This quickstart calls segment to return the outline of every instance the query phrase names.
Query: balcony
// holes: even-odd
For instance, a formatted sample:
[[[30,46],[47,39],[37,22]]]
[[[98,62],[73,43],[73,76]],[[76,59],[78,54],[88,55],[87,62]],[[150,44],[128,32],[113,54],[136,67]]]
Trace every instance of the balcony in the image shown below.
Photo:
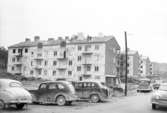
[[[15,57],[23,57],[22,53],[17,53],[13,55],[17,56]]]
[[[93,61],[89,59],[89,60],[86,59],[82,61],[82,65],[91,65],[95,63]]]
[[[33,66],[31,66],[35,69],[42,69],[44,67],[41,65],[37,65],[37,64]]]
[[[93,51],[87,50],[86,50],[81,53],[84,55],[92,55],[93,53]]]
[[[45,58],[41,55],[36,55],[35,57],[34,55],[34,60],[43,60]]]
[[[57,67],[58,70],[66,70],[67,69],[67,65],[65,64],[58,64]]]

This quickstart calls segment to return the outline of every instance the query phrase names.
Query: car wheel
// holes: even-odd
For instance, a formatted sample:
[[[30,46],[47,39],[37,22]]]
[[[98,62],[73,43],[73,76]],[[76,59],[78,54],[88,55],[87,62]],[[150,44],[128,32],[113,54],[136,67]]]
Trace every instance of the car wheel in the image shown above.
[[[23,109],[23,108],[25,104],[16,104],[17,109]]]
[[[3,100],[0,100],[0,110],[5,108],[5,104]]]
[[[152,104],[152,109],[154,109],[154,110],[158,108],[158,105],[154,104]]]
[[[96,103],[100,101],[100,99],[98,95],[96,94],[94,94],[90,96],[91,102]]]
[[[66,104],[66,101],[64,96],[58,96],[56,100],[56,103],[60,106],[62,106]]]

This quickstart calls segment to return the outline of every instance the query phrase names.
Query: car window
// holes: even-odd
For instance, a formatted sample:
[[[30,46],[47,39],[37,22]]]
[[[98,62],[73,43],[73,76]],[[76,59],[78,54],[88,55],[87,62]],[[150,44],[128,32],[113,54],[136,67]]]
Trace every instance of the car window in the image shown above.
[[[167,91],[167,85],[160,85],[159,90]]]
[[[62,84],[57,84],[58,89],[65,89],[65,86]]]
[[[49,89],[57,89],[57,84],[50,84],[48,88]]]
[[[82,83],[74,83],[74,87],[77,88],[82,88]]]
[[[22,84],[18,82],[12,82],[8,85],[11,87],[22,87]]]
[[[39,89],[46,89],[47,87],[47,85],[45,84],[41,84]]]

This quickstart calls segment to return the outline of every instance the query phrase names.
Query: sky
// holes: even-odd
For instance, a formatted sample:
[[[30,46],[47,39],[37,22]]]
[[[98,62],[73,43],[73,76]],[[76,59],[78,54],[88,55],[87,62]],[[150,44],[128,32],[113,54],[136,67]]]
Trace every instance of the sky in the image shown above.
[[[59,36],[71,36],[80,32],[84,33],[85,35],[89,35],[96,36],[101,33],[105,35],[114,35],[123,50],[124,48],[124,31],[127,31],[128,44],[128,48],[132,49],[137,51],[144,56],[148,56],[151,61],[162,62],[167,62],[167,53],[165,50],[167,47],[167,0],[0,0],[0,46],[8,47],[9,46],[25,40],[25,38],[29,38],[32,40],[35,35],[39,35],[42,40],[46,40],[49,38],[55,38],[55,39]]]

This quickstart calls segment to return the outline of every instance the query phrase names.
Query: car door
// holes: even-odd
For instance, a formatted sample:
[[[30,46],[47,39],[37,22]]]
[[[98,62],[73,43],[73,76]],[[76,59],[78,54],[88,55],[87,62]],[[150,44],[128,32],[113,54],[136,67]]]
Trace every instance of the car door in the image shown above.
[[[37,96],[38,102],[45,103],[46,103],[46,98],[48,91],[48,87],[46,83],[42,83],[39,87],[37,94]]]
[[[81,82],[77,82],[79,83],[74,83],[75,91],[76,91],[76,95],[80,98],[84,97],[83,96],[83,83]]]
[[[47,96],[46,99],[47,97],[47,102],[50,103],[54,103],[55,102],[55,98],[56,94],[60,91],[57,90],[59,90],[57,84],[58,83],[50,83],[48,86]]]
[[[91,87],[91,82],[84,82],[83,85],[83,89],[82,93],[83,91],[82,96],[84,98],[89,98],[91,93],[93,89]]]

